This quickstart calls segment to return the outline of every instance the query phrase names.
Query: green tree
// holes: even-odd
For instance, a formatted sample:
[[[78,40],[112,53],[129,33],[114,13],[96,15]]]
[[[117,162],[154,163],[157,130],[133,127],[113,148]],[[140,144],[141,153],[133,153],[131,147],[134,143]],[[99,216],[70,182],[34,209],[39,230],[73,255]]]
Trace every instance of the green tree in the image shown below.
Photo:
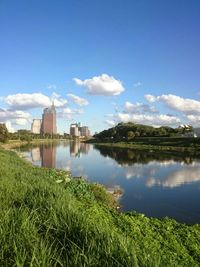
[[[132,131],[128,131],[127,134],[127,140],[130,140],[134,138],[135,136],[134,132]]]
[[[5,124],[0,124],[0,142],[6,142],[7,141],[9,137],[9,133]]]

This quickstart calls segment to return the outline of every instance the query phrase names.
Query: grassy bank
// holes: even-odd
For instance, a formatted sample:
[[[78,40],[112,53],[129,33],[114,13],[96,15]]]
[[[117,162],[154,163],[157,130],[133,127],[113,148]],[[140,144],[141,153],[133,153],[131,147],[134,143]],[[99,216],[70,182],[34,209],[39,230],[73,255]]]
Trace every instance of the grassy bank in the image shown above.
[[[20,158],[13,152],[0,149],[0,245],[1,249],[0,258],[0,266],[96,266],[196,266],[200,265],[200,225],[187,226],[170,219],[160,219],[148,218],[141,214],[133,213],[124,214],[118,212],[115,208],[116,203],[111,196],[99,185],[90,184],[80,179],[71,179],[70,174],[50,169],[34,167]]]
[[[94,139],[87,142],[92,143],[99,145],[126,148],[130,148],[138,150],[143,150],[162,151],[183,152],[194,153],[200,155],[200,138],[196,138],[172,137],[145,137],[143,138],[137,138],[133,141],[116,142],[112,142],[111,140],[106,141],[102,140]]]
[[[3,148],[8,149],[16,148],[22,146],[24,146],[30,144],[36,145],[42,143],[59,143],[61,141],[67,141],[67,139],[34,139],[30,141],[14,140],[9,140],[8,142],[4,143],[0,143],[0,144]]]

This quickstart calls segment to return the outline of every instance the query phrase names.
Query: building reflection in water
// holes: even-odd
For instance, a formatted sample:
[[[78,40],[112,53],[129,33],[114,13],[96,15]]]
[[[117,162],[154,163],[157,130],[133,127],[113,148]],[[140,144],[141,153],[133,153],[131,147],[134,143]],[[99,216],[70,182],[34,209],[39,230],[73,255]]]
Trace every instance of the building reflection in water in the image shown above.
[[[31,151],[31,155],[33,163],[34,162],[40,161],[41,159],[41,155],[40,148],[39,147],[35,147],[37,148],[33,148]]]
[[[90,149],[90,144],[77,142],[70,142],[70,156],[73,157],[79,157],[80,159],[81,155],[82,154],[88,154]]]
[[[40,149],[41,149],[41,164],[43,167],[54,168],[56,167],[56,146],[52,144],[48,144],[48,145],[43,144]]]

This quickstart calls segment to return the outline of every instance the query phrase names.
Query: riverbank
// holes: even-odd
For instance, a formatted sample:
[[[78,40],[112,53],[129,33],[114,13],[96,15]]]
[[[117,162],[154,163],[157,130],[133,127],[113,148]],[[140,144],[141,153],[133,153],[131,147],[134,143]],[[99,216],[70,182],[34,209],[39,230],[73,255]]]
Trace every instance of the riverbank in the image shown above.
[[[137,150],[141,150],[154,152],[155,151],[178,152],[182,152],[191,153],[196,155],[200,155],[200,138],[182,138],[184,137],[176,138],[159,138],[153,137],[155,138],[150,138],[146,137],[148,138],[136,138],[135,141],[114,142],[110,140],[106,141],[95,139],[93,139],[86,142],[91,143],[100,146],[119,147],[122,148],[129,148]]]
[[[4,149],[8,150],[14,148],[21,147],[19,146],[24,146],[30,144],[36,145],[42,143],[57,143],[61,141],[66,141],[66,139],[33,139],[35,140],[28,141],[14,140],[10,140],[6,143],[2,143],[0,144]]]
[[[0,241],[1,247],[0,266],[103,266],[198,266],[200,262],[200,225],[191,226],[179,223],[171,219],[163,219],[147,218],[143,214],[133,213],[119,213],[116,209],[116,203],[111,196],[102,186],[88,183],[82,179],[73,179],[69,173],[52,169],[34,167],[20,158],[13,152],[0,149],[0,199]]]

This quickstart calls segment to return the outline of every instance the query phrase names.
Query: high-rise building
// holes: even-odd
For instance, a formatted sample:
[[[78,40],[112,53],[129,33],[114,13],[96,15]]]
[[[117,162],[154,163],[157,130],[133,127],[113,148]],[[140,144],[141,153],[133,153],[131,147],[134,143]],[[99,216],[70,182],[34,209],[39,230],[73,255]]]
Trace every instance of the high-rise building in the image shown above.
[[[33,121],[31,127],[31,132],[36,134],[40,134],[41,130],[41,128],[42,120],[40,119],[33,119]]]
[[[88,137],[90,134],[89,128],[86,126],[82,126],[80,130],[81,136]]]
[[[45,108],[43,112],[42,119],[42,125],[41,130],[42,134],[55,134],[57,133],[56,120],[56,110],[53,102],[52,105],[52,106],[48,108]]]

